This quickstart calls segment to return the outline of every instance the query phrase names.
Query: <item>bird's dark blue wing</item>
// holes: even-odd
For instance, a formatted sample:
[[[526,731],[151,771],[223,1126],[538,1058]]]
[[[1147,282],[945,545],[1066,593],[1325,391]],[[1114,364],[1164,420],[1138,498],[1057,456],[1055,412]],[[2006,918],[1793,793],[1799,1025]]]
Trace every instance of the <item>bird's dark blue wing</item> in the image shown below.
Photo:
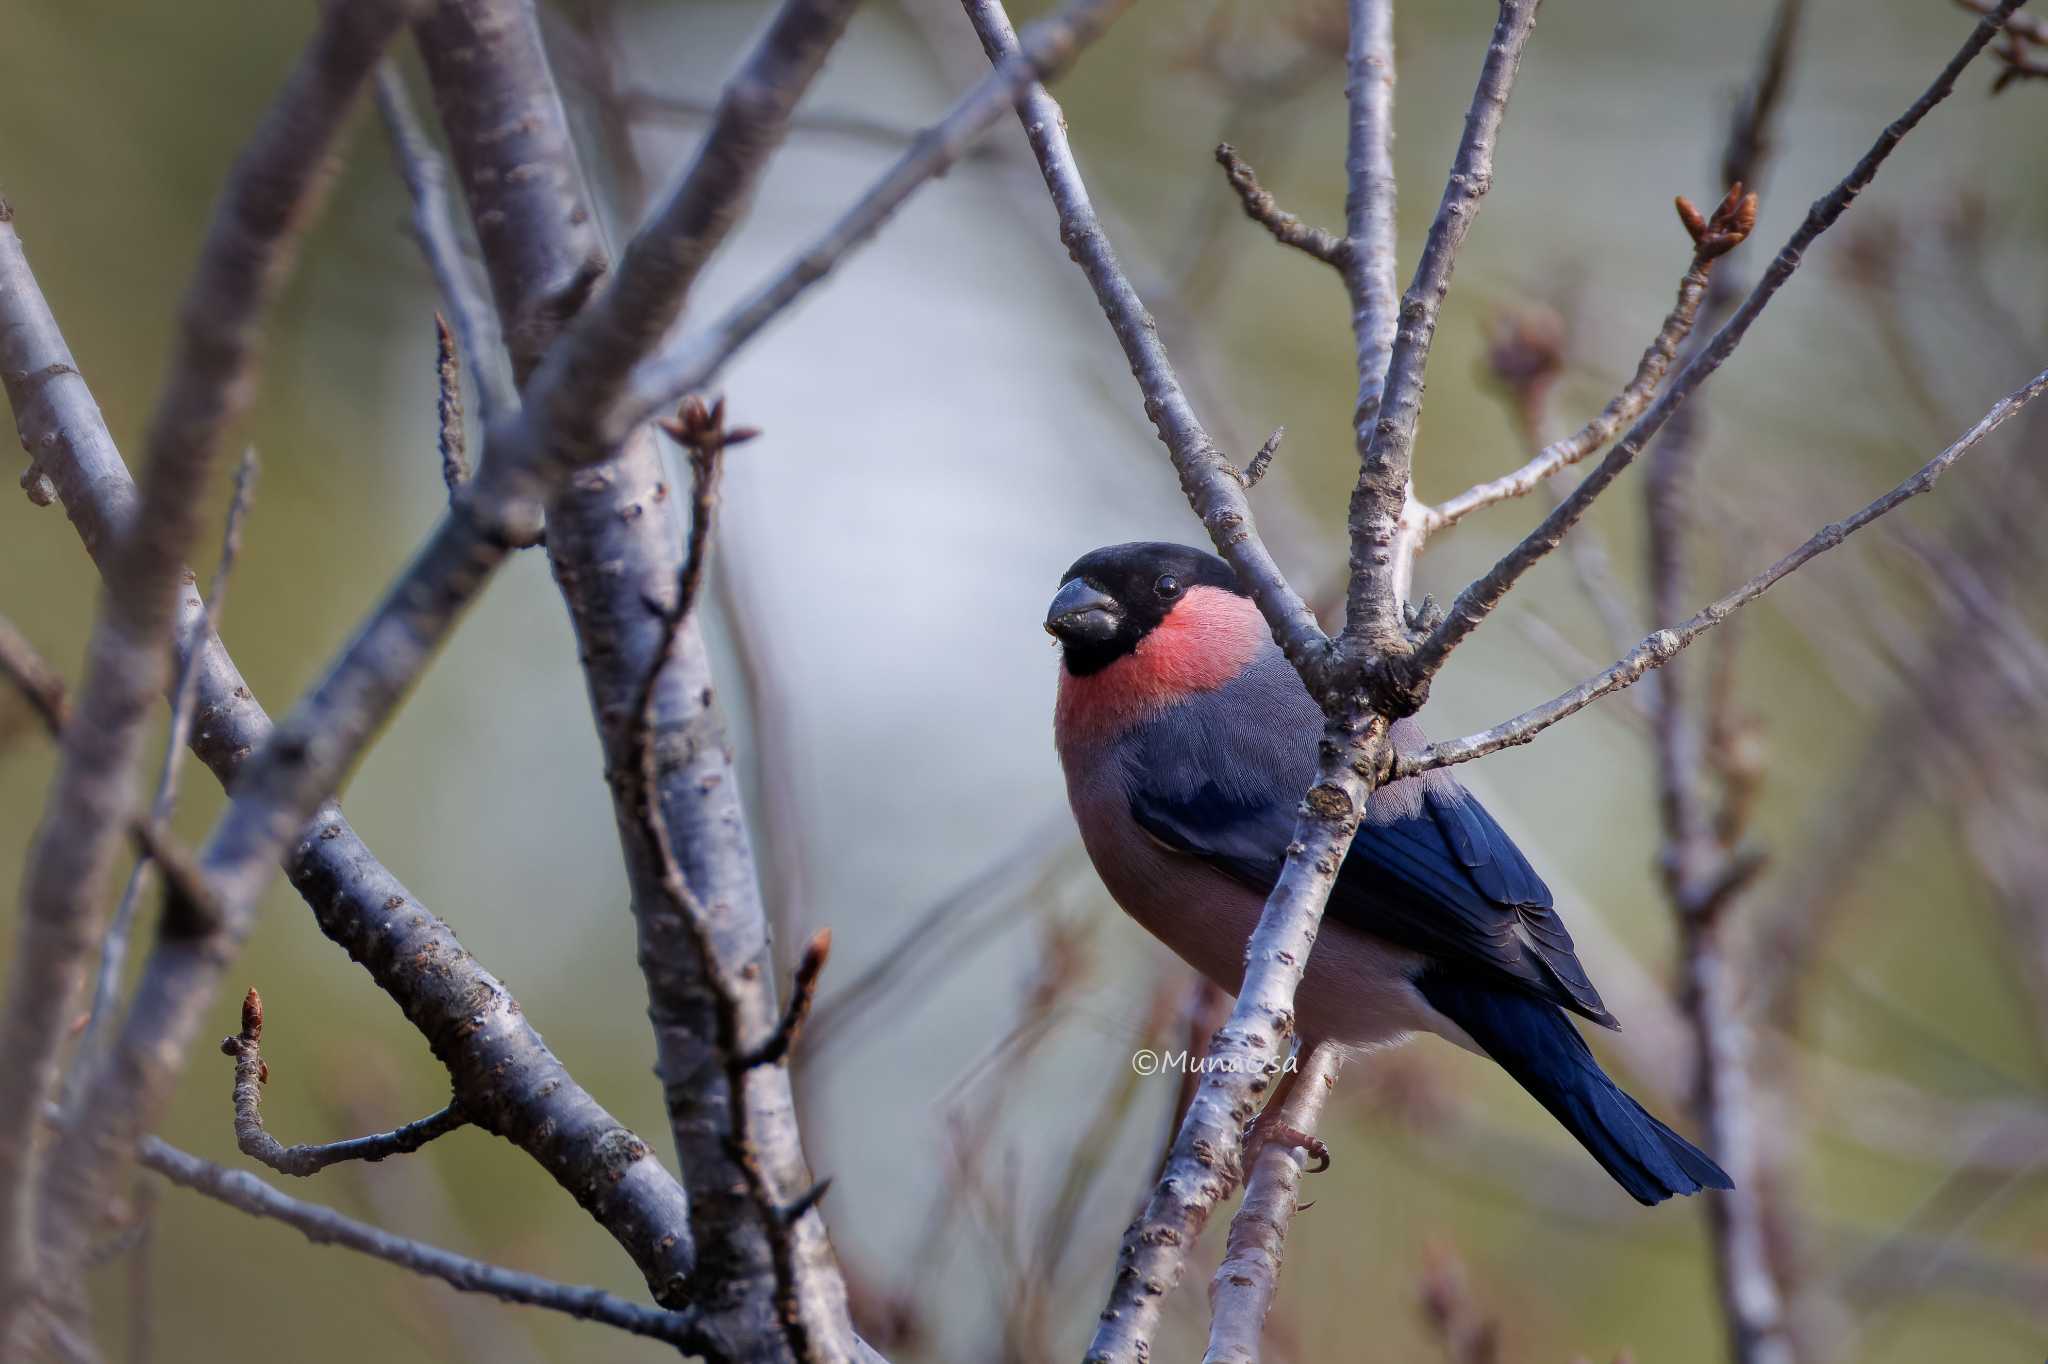
[[[1552,894],[1499,824],[1464,788],[1442,776],[1404,781],[1375,794],[1333,891],[1327,913],[1335,921],[1439,960],[1475,969],[1606,1025],[1616,1026],[1575,955],[1574,944],[1553,908]],[[1267,769],[1241,762],[1218,764],[1213,748],[1204,762],[1184,730],[1164,728],[1138,742],[1128,769],[1132,817],[1146,833],[1169,848],[1204,860],[1254,889],[1267,892],[1277,880],[1309,775],[1298,762]]]
[[[1333,918],[1391,942],[1503,978],[1608,1027],[1615,1024],[1576,957],[1572,939],[1554,910],[1552,894],[1507,834],[1472,795],[1451,780],[1410,780],[1375,794],[1334,891],[1328,912]]]

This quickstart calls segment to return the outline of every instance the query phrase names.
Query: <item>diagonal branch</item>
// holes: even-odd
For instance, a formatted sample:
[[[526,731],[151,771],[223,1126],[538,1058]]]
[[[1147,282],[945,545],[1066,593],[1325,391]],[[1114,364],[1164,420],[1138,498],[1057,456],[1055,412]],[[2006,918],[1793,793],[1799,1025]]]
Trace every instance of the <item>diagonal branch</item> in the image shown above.
[[[463,357],[468,361],[477,390],[478,423],[485,428],[518,404],[518,394],[507,377],[501,357],[503,345],[495,315],[478,290],[450,209],[446,166],[419,122],[393,60],[388,59],[379,65],[375,80],[375,99],[400,173],[412,202],[411,229],[439,289]]]
[[[1309,224],[1280,208],[1274,196],[1260,184],[1253,169],[1229,143],[1220,143],[1214,154],[1248,218],[1266,228],[1276,241],[1342,271],[1348,268],[1350,246],[1347,239]]]
[[[241,541],[242,527],[252,497],[257,464],[254,448],[246,450],[236,475],[217,566],[195,621],[179,631],[184,643],[171,698],[171,720],[147,824],[156,829],[167,828],[175,809],[181,760],[190,739],[199,695],[198,640],[217,634]],[[78,1086],[96,1063],[101,1047],[102,1031],[113,1010],[126,964],[128,942],[155,857],[143,857],[136,862],[102,942],[93,998],[86,1025],[71,1062],[72,1085],[66,1109],[73,1109],[81,1093]],[[202,903],[206,893],[189,862],[173,873],[181,899],[188,903]]]
[[[223,1040],[221,1052],[234,1058],[233,1108],[237,1144],[242,1153],[283,1174],[306,1178],[334,1164],[352,1160],[379,1161],[391,1156],[408,1154],[467,1123],[458,1104],[453,1102],[427,1117],[386,1132],[317,1145],[284,1146],[265,1129],[260,1109],[262,1087],[270,1078],[260,1047],[264,1018],[262,999],[252,986],[242,1004],[242,1031]]]
[[[1277,1291],[1286,1238],[1297,1207],[1297,1199],[1306,1162],[1299,1149],[1271,1140],[1260,1148],[1238,1213],[1233,1217],[1223,1258],[1210,1282],[1211,1327],[1203,1364],[1257,1364],[1264,1325]],[[1300,1056],[1301,1073],[1274,1115],[1261,1119],[1305,1135],[1314,1135],[1342,1060],[1330,1047],[1314,1047]]]
[[[636,367],[628,400],[619,406],[611,422],[594,427],[600,438],[613,438],[672,406],[681,395],[706,388],[736,351],[860,245],[872,237],[917,187],[955,162],[1031,84],[1056,78],[1133,0],[1073,0],[1064,9],[1030,27],[999,67],[959,99],[941,120],[922,131],[907,150],[838,221],[809,248],[717,322]]]
[[[1976,424],[1907,479],[1850,516],[1825,526],[1775,563],[1677,625],[1653,633],[1608,668],[1552,700],[1490,728],[1462,738],[1438,742],[1396,760],[1392,770],[1395,779],[1467,761],[1531,741],[1539,733],[1606,694],[1627,687],[1739,611],[1809,561],[1841,544],[1851,535],[1912,498],[1930,490],[1948,468],[2048,388],[2047,370],[1996,403]]]
[[[715,1352],[720,1343],[708,1338],[696,1313],[660,1310],[628,1301],[596,1288],[561,1284],[414,1241],[279,1192],[252,1175],[195,1157],[154,1137],[144,1137],[137,1153],[140,1163],[174,1183],[249,1214],[293,1226],[315,1244],[334,1244],[445,1282],[460,1291],[480,1293],[511,1303],[533,1305],[669,1343],[689,1352]]]
[[[1090,199],[1069,144],[1060,106],[1039,86],[1026,86],[1016,97],[1017,110],[1059,216],[1060,237],[1077,259],[1114,331],[1146,400],[1146,411],[1179,476],[1183,490],[1218,550],[1253,594],[1277,640],[1297,669],[1318,670],[1326,664],[1331,645],[1309,606],[1287,581],[1258,535],[1238,469],[1217,446],[1194,413],[1148,311],[1119,264]],[[963,0],[989,58],[1006,68],[1022,49],[1000,0]]]
[[[287,858],[288,875],[312,908],[321,931],[345,949],[398,1004],[444,1063],[472,1121],[524,1148],[628,1250],[653,1287],[681,1283],[692,1247],[673,1230],[689,1225],[683,1189],[640,1140],[603,1110],[554,1057],[510,994],[365,846],[331,803],[300,834]],[[42,384],[9,389],[23,443],[43,452],[47,475],[88,550],[103,562],[136,508],[136,490],[8,226],[0,224],[0,300],[6,305],[0,343],[10,344],[0,375],[49,374]],[[212,630],[203,628],[204,605],[181,593],[179,633],[207,723],[191,731],[190,747],[225,785],[272,732],[271,722]],[[115,1159],[112,1151],[98,1150],[52,1170],[57,1209],[53,1258],[79,1254],[96,1231],[100,1210],[96,1168]],[[122,1116],[130,1098],[152,1084],[155,1064],[138,1054],[129,1063],[152,1065],[148,1075],[117,1075],[114,1085],[82,1087],[81,1100],[96,1094]],[[74,1145],[119,1141],[105,1126],[76,1121]],[[151,858],[171,873],[162,847]]]
[[[1886,127],[1869,150],[1834,188],[1816,203],[1733,316],[1681,370],[1646,413],[1542,523],[1459,595],[1444,618],[1402,666],[1411,684],[1422,685],[1438,671],[1451,652],[1490,614],[1521,575],[1552,550],[1700,384],[1725,362],[1771,299],[1801,265],[1806,251],[1841,215],[1876,175],[1893,150],[1952,90],[1961,73],[1997,34],[2006,16],[2024,0],[2001,0],[1995,12],[1980,23],[1931,84],[1900,117]]]
[[[1464,132],[1417,268],[1400,305],[1397,328],[1374,412],[1361,400],[1356,428],[1361,467],[1347,517],[1351,532],[1350,567],[1344,640],[1347,650],[1391,659],[1409,648],[1403,608],[1407,554],[1401,547],[1403,517],[1410,499],[1413,448],[1420,416],[1425,369],[1457,254],[1491,184],[1496,144],[1522,54],[1534,28],[1539,0],[1500,0],[1498,17],[1465,122]],[[1372,12],[1388,8],[1359,1],[1353,18],[1390,22]],[[1357,164],[1360,121],[1355,114],[1353,164]],[[1354,48],[1371,41],[1355,32]],[[1354,200],[1364,192],[1354,177]],[[1383,211],[1391,221],[1391,194]]]
[[[11,1100],[0,1108],[0,1343],[9,1340],[18,1307],[37,1298],[39,1144],[35,1127],[57,1083],[57,1056],[99,932],[98,902],[114,846],[136,802],[132,772],[141,748],[146,714],[163,684],[179,589],[176,571],[198,536],[202,497],[221,436],[252,400],[263,317],[289,271],[297,239],[322,199],[342,125],[379,54],[407,17],[400,0],[363,0],[326,9],[313,39],[231,171],[185,294],[169,372],[147,430],[140,508],[113,555],[79,704],[24,879],[19,939],[0,1028],[0,1088]],[[0,360],[14,402],[16,388],[58,376],[17,369],[12,338]]]
[[[1680,282],[1676,302],[1642,356],[1629,383],[1579,430],[1547,445],[1521,467],[1425,509],[1420,532],[1424,537],[1457,524],[1471,513],[1526,494],[1562,470],[1576,464],[1598,451],[1627,423],[1635,419],[1650,402],[1691,329],[1705,297],[1714,258],[1695,254]]]

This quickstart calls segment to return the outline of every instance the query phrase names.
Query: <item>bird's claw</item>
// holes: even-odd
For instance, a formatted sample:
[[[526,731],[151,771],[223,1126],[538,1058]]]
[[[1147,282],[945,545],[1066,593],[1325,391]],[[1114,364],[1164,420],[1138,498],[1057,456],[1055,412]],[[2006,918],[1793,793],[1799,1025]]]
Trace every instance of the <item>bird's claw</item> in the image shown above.
[[[1317,1174],[1330,1169],[1331,1157],[1327,1144],[1313,1135],[1277,1121],[1268,1122],[1261,1118],[1248,1125],[1244,1134],[1244,1164],[1249,1167],[1267,1145],[1276,1145],[1284,1149],[1298,1148],[1304,1150],[1313,1163],[1305,1167],[1304,1173]]]

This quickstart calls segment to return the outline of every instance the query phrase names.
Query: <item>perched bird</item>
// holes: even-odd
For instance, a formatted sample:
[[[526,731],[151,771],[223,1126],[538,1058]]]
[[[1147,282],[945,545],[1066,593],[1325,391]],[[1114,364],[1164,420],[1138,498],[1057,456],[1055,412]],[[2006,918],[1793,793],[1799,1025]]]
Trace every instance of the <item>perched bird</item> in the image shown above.
[[[1044,620],[1063,651],[1054,731],[1074,814],[1092,863],[1121,908],[1197,970],[1232,992],[1242,983],[1246,945],[1283,863],[1300,800],[1314,779],[1323,717],[1225,560],[1200,550],[1167,543],[1127,543],[1093,551],[1072,564]],[[1732,1184],[1712,1159],[1644,1110],[1604,1073],[1567,1013],[1618,1028],[1586,975],[1544,882],[1478,800],[1440,769],[1376,789],[1336,883],[1295,1004],[1301,1044],[1365,1050],[1427,1031],[1500,1063],[1640,1203]],[[1423,744],[1418,725],[1405,719],[1391,728],[1397,752]]]

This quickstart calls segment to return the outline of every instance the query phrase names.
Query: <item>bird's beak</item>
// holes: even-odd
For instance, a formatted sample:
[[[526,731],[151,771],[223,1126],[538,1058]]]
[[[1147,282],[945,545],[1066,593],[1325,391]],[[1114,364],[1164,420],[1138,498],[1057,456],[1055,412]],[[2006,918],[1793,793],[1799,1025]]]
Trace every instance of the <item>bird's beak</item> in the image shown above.
[[[1049,606],[1044,624],[1046,631],[1066,643],[1107,641],[1117,633],[1122,614],[1114,599],[1077,577],[1063,585]]]

